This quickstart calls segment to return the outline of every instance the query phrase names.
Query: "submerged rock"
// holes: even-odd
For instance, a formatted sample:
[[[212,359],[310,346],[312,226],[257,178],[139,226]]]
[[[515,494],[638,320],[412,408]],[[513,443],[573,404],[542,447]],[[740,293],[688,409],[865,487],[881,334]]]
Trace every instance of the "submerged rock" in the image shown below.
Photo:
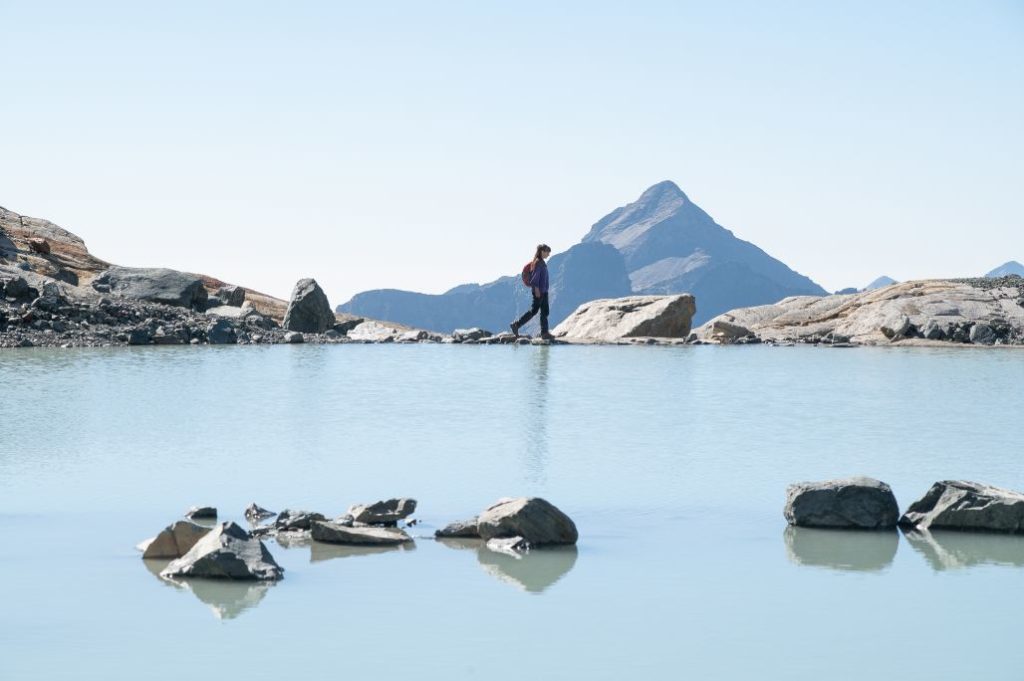
[[[944,528],[949,529],[1024,534],[1024,494],[1014,491],[978,483],[959,480],[937,481],[922,498],[911,505],[900,519],[899,525],[923,530]]]
[[[440,538],[479,538],[480,536],[477,526],[477,517],[467,521],[457,521],[449,524],[443,528],[435,531],[435,537]]]
[[[233,522],[225,522],[215,527],[192,547],[190,551],[180,558],[171,562],[159,575],[166,578],[195,577],[271,581],[281,579],[284,571],[275,561],[263,543]]]
[[[578,539],[578,532],[574,523],[566,514],[544,499],[523,497],[501,499],[479,515],[477,527],[479,534],[483,539],[520,537],[534,546],[569,544],[575,544]]]
[[[314,279],[306,278],[297,282],[292,292],[291,297],[284,319],[283,328],[287,330],[309,333],[322,333],[333,327],[335,323],[335,318],[328,301],[326,295]]]
[[[369,524],[393,524],[415,513],[417,503],[415,499],[407,498],[394,498],[382,501],[367,505],[354,505],[348,511],[355,522]]]
[[[580,306],[553,330],[553,335],[559,338],[608,342],[631,337],[654,337],[685,338],[690,332],[692,318],[696,310],[695,298],[688,294],[658,296],[635,296],[591,301]]]
[[[311,532],[314,540],[328,543],[362,545],[394,545],[412,541],[411,537],[401,529],[380,527],[350,527],[332,522],[317,521],[312,523]]]
[[[783,514],[789,524],[805,527],[879,529],[895,528],[899,515],[898,505],[890,487],[885,483],[868,477],[853,477],[817,482],[807,482],[790,485],[787,489],[787,499]]]
[[[166,528],[155,537],[140,544],[138,548],[142,550],[144,559],[170,559],[179,558],[184,555],[202,538],[209,532],[210,528],[200,526],[188,521],[177,521]]]

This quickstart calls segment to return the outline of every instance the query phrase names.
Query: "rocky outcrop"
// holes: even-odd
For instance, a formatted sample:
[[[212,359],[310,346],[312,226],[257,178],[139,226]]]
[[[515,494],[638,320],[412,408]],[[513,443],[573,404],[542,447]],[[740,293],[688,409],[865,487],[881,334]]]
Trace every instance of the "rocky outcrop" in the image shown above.
[[[142,550],[144,559],[170,559],[179,558],[186,554],[197,542],[209,532],[210,528],[197,525],[191,522],[182,520],[174,523],[166,528],[153,538],[143,542],[137,547]]]
[[[553,335],[559,338],[574,340],[592,340],[609,342],[625,338],[642,337],[686,338],[690,331],[691,321],[696,309],[694,297],[687,294],[666,296],[635,296],[591,301],[580,306],[564,321],[553,330]]]
[[[578,539],[578,532],[574,522],[563,512],[546,500],[534,497],[522,497],[501,499],[479,515],[477,525],[479,536],[484,539],[520,537],[533,546],[575,544]]]
[[[909,507],[899,521],[901,526],[920,530],[947,529],[1024,534],[1024,494],[980,483],[958,480],[935,482],[924,496]]]
[[[700,341],[728,343],[739,337],[738,333],[723,333],[723,329],[737,328],[749,331],[749,338],[764,342],[802,342],[840,344],[886,345],[894,343],[925,344],[939,341],[960,343],[995,344],[1024,344],[1024,279],[1008,277],[1001,279],[944,280],[910,281],[856,294],[819,297],[791,297],[772,305],[733,310],[713,319],[696,330],[694,335]]]
[[[161,577],[170,578],[195,577],[242,580],[261,580],[274,581],[282,578],[284,570],[276,563],[264,544],[233,522],[225,522],[212,529],[183,556],[173,561],[160,573]]]
[[[200,276],[163,268],[141,268],[111,267],[92,280],[92,288],[101,293],[115,295],[138,300],[198,310],[206,309],[208,295]]]
[[[899,508],[890,486],[873,478],[855,477],[827,481],[798,483],[788,487],[784,515],[789,524],[804,527],[873,529],[890,529],[895,527],[899,518]]]
[[[308,333],[322,333],[333,327],[335,323],[335,319],[326,295],[314,279],[306,278],[297,282],[293,290],[284,319],[283,326],[286,330]]]
[[[348,514],[355,522],[367,524],[374,524],[391,525],[410,516],[415,512],[417,504],[416,499],[406,498],[393,498],[385,501],[380,501],[366,505],[355,505],[348,510]]]
[[[395,545],[413,541],[411,537],[402,530],[396,528],[382,527],[352,527],[333,522],[313,522],[311,530],[312,538],[317,541],[338,544],[365,545]]]

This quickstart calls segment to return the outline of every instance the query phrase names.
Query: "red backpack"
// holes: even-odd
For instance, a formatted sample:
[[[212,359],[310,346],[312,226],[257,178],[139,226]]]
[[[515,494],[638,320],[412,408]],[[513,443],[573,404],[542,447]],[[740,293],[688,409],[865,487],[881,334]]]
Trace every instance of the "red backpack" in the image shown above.
[[[532,288],[531,282],[534,270],[534,262],[532,260],[523,266],[521,277],[523,284],[528,288]]]

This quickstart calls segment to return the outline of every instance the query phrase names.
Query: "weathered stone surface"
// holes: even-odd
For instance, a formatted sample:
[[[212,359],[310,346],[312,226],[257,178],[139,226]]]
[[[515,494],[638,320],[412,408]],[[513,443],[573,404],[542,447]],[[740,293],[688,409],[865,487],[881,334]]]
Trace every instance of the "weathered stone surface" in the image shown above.
[[[171,562],[159,575],[166,578],[195,577],[231,579],[264,580],[271,581],[281,579],[284,571],[274,560],[264,544],[233,522],[225,522],[213,528],[182,557]]]
[[[717,333],[726,324],[747,328],[761,341],[777,343],[792,342],[817,342],[830,336],[847,338],[848,342],[858,345],[903,344],[946,342],[989,344],[1024,344],[1024,287],[1007,280],[923,280],[905,282],[874,290],[846,295],[788,297],[775,304],[732,310],[709,321],[695,331],[696,337],[705,342],[731,342],[732,338]]]
[[[600,341],[608,342],[631,337],[658,337],[685,338],[690,332],[691,321],[696,309],[694,297],[688,294],[662,296],[633,296],[622,298],[597,300],[582,304],[573,313],[554,329],[553,335],[558,338]]]
[[[723,319],[715,319],[711,324],[711,334],[713,339],[725,343],[730,343],[753,334],[750,330],[740,325],[731,323]]]
[[[531,544],[522,537],[518,536],[504,538],[493,538],[486,541],[486,548],[489,550],[510,555],[517,556],[530,550]]]
[[[217,297],[223,306],[241,307],[245,301],[245,289],[239,286],[222,286],[217,291]]]
[[[50,244],[45,239],[37,237],[29,238],[29,245],[32,252],[43,254],[51,254],[51,249]]]
[[[200,278],[196,275],[163,268],[141,268],[111,267],[95,278],[92,283],[93,288],[102,293],[111,293],[134,299],[199,310],[205,309],[208,296]]]
[[[435,537],[442,538],[479,538],[480,536],[477,526],[478,519],[473,517],[470,521],[458,521],[451,523],[443,528],[435,531]]]
[[[335,318],[325,294],[314,279],[308,278],[296,282],[284,319],[283,327],[288,330],[309,333],[322,333],[335,325]]]
[[[238,339],[236,327],[227,319],[220,318],[215,320],[208,325],[206,331],[207,339],[210,344],[236,344]]]
[[[367,505],[356,505],[351,507],[348,512],[356,522],[370,524],[392,524],[409,516],[415,512],[417,504],[416,499],[406,498],[394,498],[384,501],[380,501]]]
[[[312,539],[323,542],[341,544],[368,545],[394,545],[412,541],[411,537],[401,529],[380,527],[349,527],[331,522],[316,521],[311,524]]]
[[[292,530],[309,530],[313,521],[324,521],[326,517],[319,513],[299,510],[283,509],[278,515],[275,521],[275,527],[279,530],[289,531]]]
[[[167,527],[151,540],[143,543],[143,558],[149,559],[163,558],[161,559],[178,558],[184,555],[204,536],[209,532],[210,528],[203,527],[187,521],[182,520],[174,523]]]
[[[900,519],[900,525],[921,530],[936,529],[947,529],[1024,534],[1024,494],[1014,491],[974,482],[958,480],[937,481],[922,498],[911,505]]]
[[[196,506],[192,506],[185,514],[186,518],[193,519],[217,519],[217,510],[215,507],[203,506],[202,507]]]
[[[277,514],[262,507],[253,502],[245,509],[244,514],[247,519],[251,521],[256,521],[275,516]]]
[[[534,497],[501,499],[479,515],[477,528],[480,536],[485,539],[516,537],[521,537],[533,546],[568,544],[575,544],[578,539],[578,532],[574,523],[568,516],[546,500]]]
[[[884,483],[866,476],[817,482],[807,482],[790,485],[787,489],[787,499],[784,511],[785,518],[790,524],[805,527],[836,528],[883,529],[895,527],[899,516],[898,505],[890,487]]]

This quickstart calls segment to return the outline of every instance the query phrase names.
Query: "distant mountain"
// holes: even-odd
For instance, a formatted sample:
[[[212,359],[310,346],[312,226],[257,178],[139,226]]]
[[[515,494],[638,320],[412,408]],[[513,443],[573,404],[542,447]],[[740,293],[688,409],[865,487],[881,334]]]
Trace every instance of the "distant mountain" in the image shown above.
[[[860,289],[853,287],[848,287],[834,292],[834,295],[847,295],[854,294],[860,292]]]
[[[1012,275],[1016,275],[1024,277],[1024,265],[1016,261],[1009,261],[986,274],[985,277],[990,278],[997,278]]]
[[[867,285],[862,291],[866,291],[878,289],[898,283],[899,282],[887,276],[883,275]]]
[[[641,294],[664,294],[690,292],[696,296],[697,310],[693,324],[699,324],[723,312],[737,308],[772,303],[792,295],[828,295],[820,286],[721,226],[695,204],[673,182],[665,181],[648,188],[635,202],[615,210],[597,222],[578,245],[550,260],[552,278],[551,299],[551,327],[569,315],[578,304],[597,298]],[[499,331],[529,306],[529,292],[514,275],[482,285],[472,284],[460,285],[439,296],[392,290],[360,292],[337,311],[394,321],[445,333],[460,327],[479,326]]]

